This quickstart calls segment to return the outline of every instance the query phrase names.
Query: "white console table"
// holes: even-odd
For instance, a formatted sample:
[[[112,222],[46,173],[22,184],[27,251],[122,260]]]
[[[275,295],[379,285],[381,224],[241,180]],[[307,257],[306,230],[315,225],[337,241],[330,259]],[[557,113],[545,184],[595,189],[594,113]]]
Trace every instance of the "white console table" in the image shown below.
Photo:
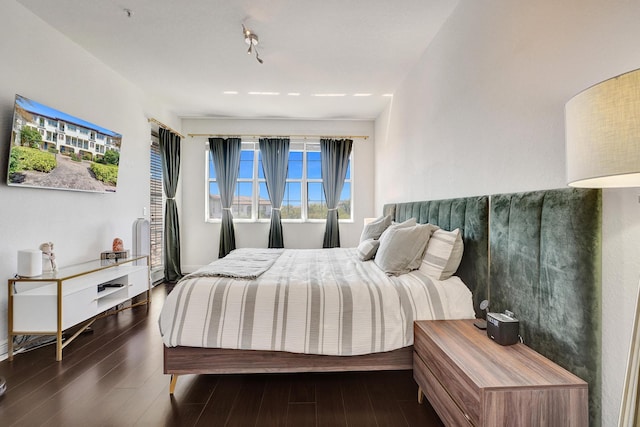
[[[16,277],[8,280],[8,359],[13,360],[14,347],[13,338],[19,335],[56,335],[56,360],[61,362],[63,349],[100,317],[143,304],[148,304],[150,300],[150,284],[149,257],[145,255],[116,260],[95,260],[66,267],[34,277]],[[105,312],[145,292],[147,298],[116,311]],[[63,331],[86,321],[75,334],[63,342]]]

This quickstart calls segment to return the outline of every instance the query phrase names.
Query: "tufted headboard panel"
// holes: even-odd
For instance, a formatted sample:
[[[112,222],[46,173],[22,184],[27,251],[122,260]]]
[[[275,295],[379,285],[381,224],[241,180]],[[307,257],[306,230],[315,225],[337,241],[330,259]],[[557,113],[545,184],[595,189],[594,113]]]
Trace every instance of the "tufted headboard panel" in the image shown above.
[[[384,205],[383,214],[392,216],[395,221],[403,221],[414,216],[419,223],[429,222],[449,230],[461,227],[465,246],[463,258],[457,273],[472,291],[477,317],[483,316],[478,305],[484,299],[490,299],[489,311],[500,312],[511,309],[520,321],[520,333],[527,345],[589,383],[590,426],[601,426],[601,190],[561,189],[465,198],[390,204]]]
[[[418,223],[431,223],[437,225],[446,230],[461,229],[464,243],[464,251],[462,260],[456,275],[460,277],[473,293],[474,307],[478,316],[482,313],[479,308],[480,301],[487,298],[488,280],[488,250],[489,196],[484,196],[463,198],[389,204],[385,205],[383,209],[384,215],[391,215],[392,219],[398,222],[414,217]]]
[[[510,309],[520,321],[520,333],[527,345],[588,382],[589,390],[591,426],[600,426],[601,354],[601,190],[566,189],[495,195],[491,197],[490,216],[490,311],[499,312]]]

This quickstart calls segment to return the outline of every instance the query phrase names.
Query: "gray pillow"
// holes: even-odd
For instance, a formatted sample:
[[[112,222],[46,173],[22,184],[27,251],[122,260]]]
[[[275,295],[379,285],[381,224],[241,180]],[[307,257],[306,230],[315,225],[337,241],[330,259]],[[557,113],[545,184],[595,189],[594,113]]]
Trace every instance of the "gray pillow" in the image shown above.
[[[392,222],[392,225],[398,227],[402,227],[415,226],[417,223],[417,221],[415,217],[413,217],[399,223],[397,222]]]
[[[380,239],[380,245],[374,259],[375,264],[388,275],[400,275],[419,268],[430,237],[435,228],[432,224],[419,224],[412,226],[391,226],[384,232]]]
[[[367,239],[359,244],[357,248],[356,252],[359,258],[363,261],[371,260],[375,255],[380,245],[380,241],[375,239]]]
[[[392,221],[390,216],[382,216],[371,222],[365,225],[360,238],[361,243],[369,239],[379,239],[382,233],[390,226]]]

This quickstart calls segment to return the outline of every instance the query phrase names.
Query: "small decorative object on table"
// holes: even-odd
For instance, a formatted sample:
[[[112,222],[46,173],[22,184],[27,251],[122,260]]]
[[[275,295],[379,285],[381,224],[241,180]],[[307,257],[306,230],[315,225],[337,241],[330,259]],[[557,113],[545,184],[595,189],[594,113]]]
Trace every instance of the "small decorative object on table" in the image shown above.
[[[128,258],[129,256],[129,250],[125,250],[123,244],[123,240],[117,237],[113,239],[112,247],[112,251],[105,251],[101,253],[101,260],[108,260],[117,261],[121,259]]]
[[[52,242],[45,242],[40,245],[39,249],[42,251],[42,272],[50,272],[57,271],[57,265],[55,259],[55,255],[53,251],[54,245]]]
[[[113,239],[112,247],[112,251],[115,252],[120,252],[124,250],[123,240],[120,238],[117,237]]]
[[[121,259],[124,259],[129,257],[129,250],[124,250],[120,251],[105,251],[101,253],[101,260],[112,260],[117,261]]]

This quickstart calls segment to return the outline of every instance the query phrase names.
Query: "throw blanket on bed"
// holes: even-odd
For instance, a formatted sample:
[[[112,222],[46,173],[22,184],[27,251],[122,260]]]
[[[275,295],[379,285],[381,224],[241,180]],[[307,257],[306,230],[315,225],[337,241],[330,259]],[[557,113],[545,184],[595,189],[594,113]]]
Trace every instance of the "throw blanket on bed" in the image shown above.
[[[236,249],[223,258],[206,266],[187,276],[186,278],[203,277],[212,277],[217,276],[244,279],[255,279],[271,267],[271,266],[282,253],[282,249]]]
[[[166,346],[182,346],[285,351],[289,352],[334,355],[355,355],[388,351],[413,344],[413,320],[429,319],[474,318],[471,293],[457,276],[442,282],[433,280],[418,271],[395,277],[388,277],[371,261],[363,262],[358,259],[354,247],[312,250],[281,250],[272,266],[255,280],[232,279],[225,277],[188,277],[181,281],[167,297],[158,323]]]

